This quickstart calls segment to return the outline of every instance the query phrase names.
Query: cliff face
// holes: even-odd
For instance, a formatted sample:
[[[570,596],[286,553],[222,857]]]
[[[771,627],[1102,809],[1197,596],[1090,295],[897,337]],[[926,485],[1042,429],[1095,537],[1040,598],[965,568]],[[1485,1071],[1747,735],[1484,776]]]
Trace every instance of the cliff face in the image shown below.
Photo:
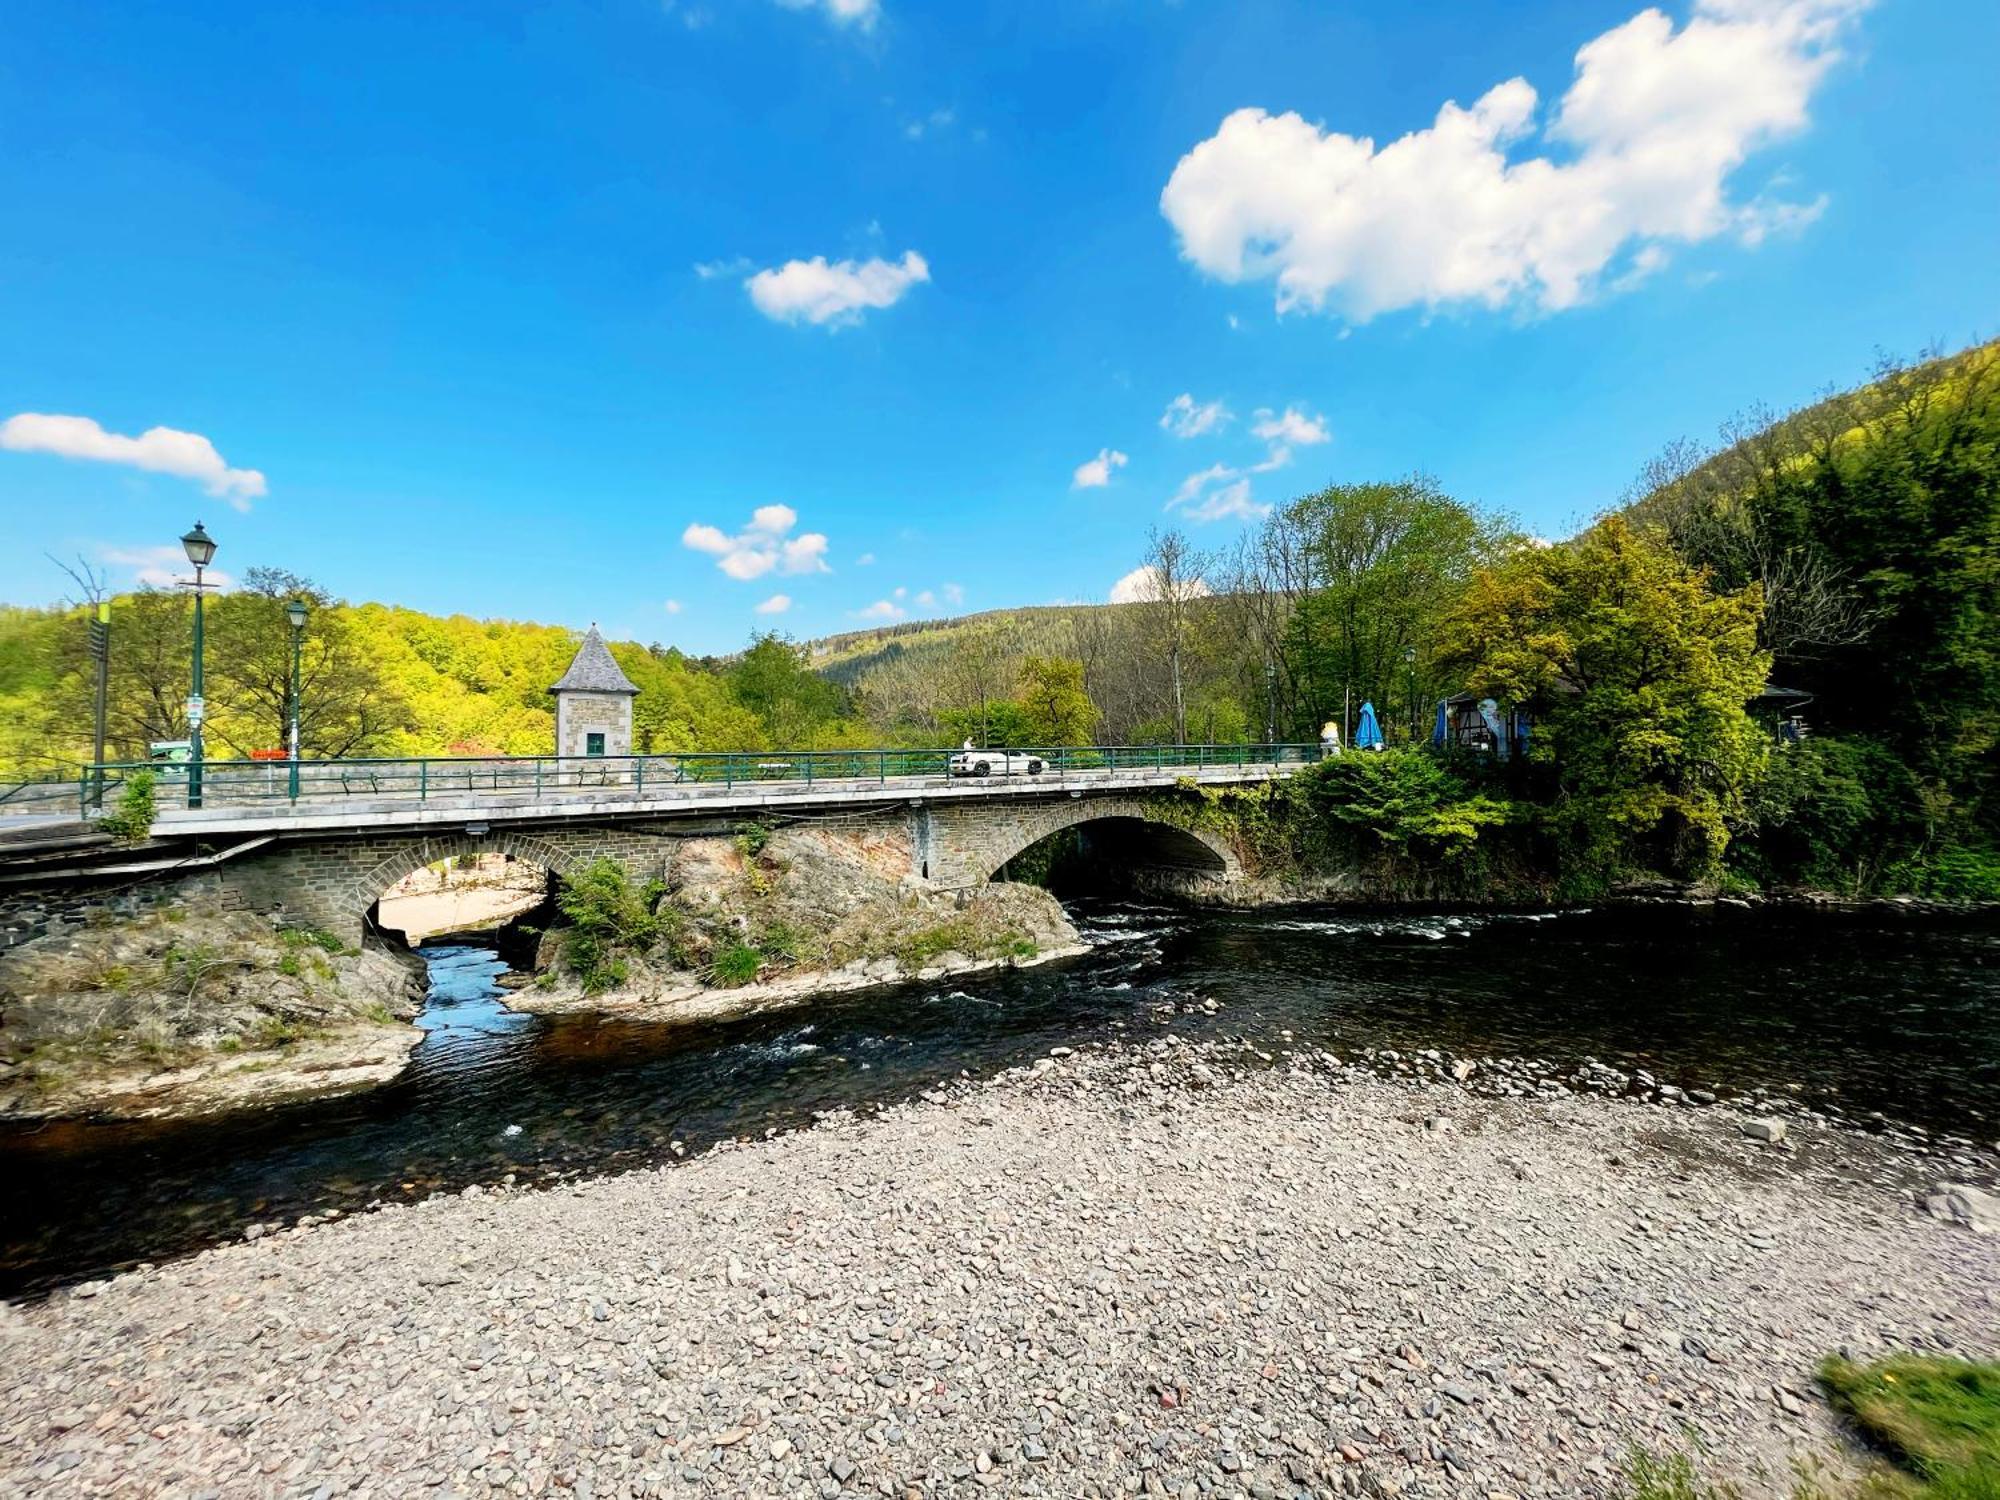
[[[279,929],[256,915],[170,910],[29,942],[0,957],[0,1118],[31,1118],[83,1113],[130,1117],[203,1111],[368,1086],[395,1076],[422,1034],[410,1023],[421,997],[421,970],[408,958],[381,948],[350,949],[325,933]]]

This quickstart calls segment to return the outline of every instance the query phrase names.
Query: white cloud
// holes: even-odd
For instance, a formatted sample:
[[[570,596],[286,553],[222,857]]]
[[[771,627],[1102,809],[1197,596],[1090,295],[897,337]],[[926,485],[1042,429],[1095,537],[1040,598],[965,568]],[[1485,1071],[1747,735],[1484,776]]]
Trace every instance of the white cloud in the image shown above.
[[[1873,0],[1695,0],[1693,16],[1677,31],[1662,10],[1648,9],[1585,44],[1575,56],[1575,79],[1541,129],[1541,151],[1509,158],[1537,130],[1539,97],[1521,77],[1500,83],[1467,108],[1447,101],[1431,125],[1382,146],[1310,123],[1298,114],[1240,108],[1180,160],[1161,196],[1161,210],[1179,235],[1182,255],[1211,276],[1230,282],[1272,278],[1279,310],[1334,310],[1357,322],[1400,307],[1464,304],[1558,310],[1584,301],[1634,256],[1663,243],[1693,243],[1731,232],[1753,245],[1776,223],[1810,217],[1813,206],[1768,207],[1750,218],[1727,198],[1728,179],[1754,150],[1806,128],[1812,93],[1838,55],[1843,32]]]
[[[1100,450],[1096,457],[1081,464],[1073,472],[1072,489],[1082,489],[1104,487],[1110,483],[1114,470],[1124,467],[1128,462],[1128,456],[1120,451],[1105,448]]]
[[[728,576],[739,581],[751,581],[773,571],[788,575],[832,572],[824,559],[829,543],[824,533],[790,534],[798,519],[796,511],[780,503],[756,508],[746,529],[732,536],[706,523],[691,523],[683,530],[682,543],[690,549],[717,557],[717,567]]]
[[[1212,485],[1234,480],[1239,477],[1241,471],[1224,464],[1218,463],[1187,476],[1167,504],[1168,509],[1182,508],[1196,500],[1206,488]]]
[[[880,17],[880,0],[777,0],[778,4],[787,10],[800,11],[814,10],[822,12],[836,26],[851,27],[863,32],[872,31]]]
[[[891,620],[902,618],[905,612],[901,606],[887,598],[876,601],[860,611],[853,612],[856,618],[872,620]]]
[[[183,579],[192,580],[193,571],[183,548],[177,545],[160,545],[138,548],[104,547],[99,554],[100,560],[111,566],[130,568],[135,582],[152,587],[172,587]],[[237,586],[234,575],[209,567],[204,570],[204,582],[225,590]]]
[[[1243,472],[1218,464],[1187,477],[1167,504],[1166,510],[1180,512],[1193,521],[1203,523],[1226,519],[1260,519],[1269,514],[1272,508],[1251,498],[1251,481]],[[1273,456],[1274,461],[1254,467],[1253,472],[1262,472],[1289,461],[1289,451],[1280,449]]]
[[[913,602],[920,607],[925,608],[934,607],[937,601],[935,593],[929,588],[918,592],[914,597]]]
[[[1280,414],[1274,414],[1269,408],[1258,409],[1252,429],[1253,435],[1274,445],[1295,446],[1309,446],[1329,442],[1331,435],[1322,416],[1308,416],[1297,406],[1289,406]]]
[[[1231,421],[1231,416],[1221,400],[1198,404],[1190,393],[1182,393],[1169,402],[1159,421],[1159,427],[1178,438],[1189,439],[1215,430]]]
[[[683,607],[681,601],[671,598],[664,601],[663,608],[668,615],[673,616],[681,613]]]
[[[1155,567],[1147,563],[1132,570],[1115,581],[1109,592],[1109,602],[1116,604],[1155,602],[1160,600],[1162,592]],[[1206,597],[1211,591],[1205,582],[1197,578],[1183,582],[1181,589],[1182,598]]]
[[[962,585],[955,583],[945,583],[940,591],[946,605],[956,606],[962,604],[965,598],[965,591]]]
[[[924,135],[949,129],[956,121],[956,113],[951,107],[933,109],[927,116],[907,121],[902,130],[906,138],[913,141],[922,139]]]
[[[753,262],[741,255],[721,260],[694,263],[693,269],[698,278],[705,280],[740,277],[752,269]]]
[[[876,560],[875,554],[871,552],[865,552],[856,558],[856,566],[872,566]]]
[[[223,499],[240,511],[248,511],[251,500],[267,495],[266,477],[257,470],[229,468],[211,441],[203,435],[159,426],[148,429],[136,438],[108,432],[91,418],[23,412],[0,423],[0,450],[49,453],[72,459],[121,464],[200,482],[208,494]]]
[[[775,615],[787,612],[792,606],[792,599],[787,594],[780,592],[772,595],[755,606],[755,613],[762,615]]]
[[[760,270],[745,282],[754,305],[772,320],[795,323],[802,321],[835,328],[856,324],[866,310],[886,308],[898,302],[912,286],[930,281],[928,263],[917,251],[906,251],[899,263],[873,258],[861,263],[850,259],[830,264],[824,256],[786,262],[781,268]]]

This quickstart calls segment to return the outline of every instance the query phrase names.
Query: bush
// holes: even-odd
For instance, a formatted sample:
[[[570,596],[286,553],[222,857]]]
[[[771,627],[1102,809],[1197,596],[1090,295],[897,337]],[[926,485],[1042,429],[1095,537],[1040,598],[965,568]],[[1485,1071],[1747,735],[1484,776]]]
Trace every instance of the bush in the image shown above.
[[[1883,883],[1890,889],[1935,900],[1966,903],[2000,902],[2000,853],[1991,850],[1965,847],[1948,847],[1925,857],[1903,861],[1889,870]]]
[[[97,825],[101,831],[130,842],[140,842],[148,838],[157,814],[155,798],[156,776],[151,770],[140,770],[125,780],[116,810],[101,815]]]
[[[591,995],[624,983],[629,974],[627,956],[644,951],[660,933],[660,922],[655,909],[664,888],[656,881],[636,890],[623,867],[611,859],[600,857],[581,869],[564,873],[556,899],[558,908],[569,924],[562,947],[563,961]]]
[[[1453,858],[1468,852],[1485,828],[1502,825],[1511,817],[1508,805],[1475,791],[1429,753],[1417,751],[1354,752],[1324,760],[1297,775],[1289,789],[1311,815],[1373,850]]]

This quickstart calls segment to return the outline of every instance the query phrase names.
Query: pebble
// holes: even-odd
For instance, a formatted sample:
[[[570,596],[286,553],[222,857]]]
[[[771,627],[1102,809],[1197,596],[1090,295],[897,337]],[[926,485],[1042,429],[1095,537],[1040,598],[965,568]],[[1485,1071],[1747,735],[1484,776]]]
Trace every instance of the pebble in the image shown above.
[[[1674,1449],[1689,1427],[1747,1494],[1801,1449],[1837,1456],[1843,1436],[1825,1402],[1800,1398],[1824,1353],[1932,1347],[1991,1359],[2000,1336],[2000,1241],[1912,1210],[1943,1194],[1890,1136],[1807,1131],[1807,1149],[1757,1157],[1716,1150],[1736,1127],[1598,1063],[1554,1079],[1545,1064],[1479,1060],[1468,1092],[1443,1051],[1351,1063],[1314,1050],[1261,1057],[1168,1034],[1067,1050],[985,1083],[960,1079],[905,1104],[549,1192],[459,1193],[253,1238],[8,1309],[0,1421],[0,1497],[170,1493],[641,1496],[658,1494],[1109,1497],[1604,1497],[1633,1445]],[[1982,1193],[1991,1163],[1965,1142],[1950,1185]]]

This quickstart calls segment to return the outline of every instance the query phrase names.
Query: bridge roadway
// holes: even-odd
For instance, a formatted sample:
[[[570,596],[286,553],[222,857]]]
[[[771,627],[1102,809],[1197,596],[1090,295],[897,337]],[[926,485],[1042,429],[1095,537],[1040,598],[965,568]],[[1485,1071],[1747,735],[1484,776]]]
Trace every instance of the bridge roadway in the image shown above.
[[[1316,745],[1120,747],[1114,750],[1048,751],[1042,773],[976,777],[944,775],[942,754],[812,752],[793,756],[633,757],[629,761],[553,759],[308,762],[297,801],[288,797],[285,763],[213,763],[206,769],[202,807],[185,806],[185,784],[177,779],[159,784],[156,839],[456,827],[479,821],[553,825],[663,817],[821,811],[890,805],[970,803],[980,800],[1138,793],[1177,786],[1245,784],[1289,775],[1317,757]]]

